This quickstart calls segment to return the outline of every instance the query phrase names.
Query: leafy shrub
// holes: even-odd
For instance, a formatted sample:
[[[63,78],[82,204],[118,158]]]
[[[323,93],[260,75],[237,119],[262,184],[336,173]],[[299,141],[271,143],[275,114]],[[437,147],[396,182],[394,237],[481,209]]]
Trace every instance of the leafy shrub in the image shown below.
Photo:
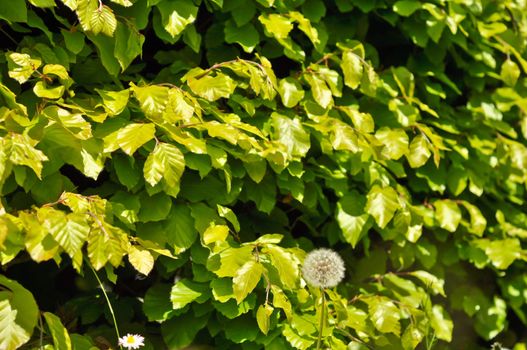
[[[0,5],[0,176],[1,194],[0,213],[0,349],[77,349],[116,348],[119,336],[129,332],[145,336],[145,349],[211,348],[216,349],[310,349],[320,342],[330,349],[489,349],[493,342],[524,350],[527,305],[524,241],[526,237],[527,121],[527,2],[520,0],[426,0],[304,0],[1,0]],[[331,246],[345,261],[346,275],[338,287],[321,290],[307,285],[300,274],[306,251]]]

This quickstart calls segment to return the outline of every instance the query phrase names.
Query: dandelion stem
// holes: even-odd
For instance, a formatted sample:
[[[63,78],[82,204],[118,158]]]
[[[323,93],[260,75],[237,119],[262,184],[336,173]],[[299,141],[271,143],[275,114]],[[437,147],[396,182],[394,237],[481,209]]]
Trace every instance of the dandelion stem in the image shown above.
[[[87,264],[88,265],[95,276],[99,284],[101,290],[106,300],[109,310],[111,314],[114,326],[115,332],[117,337],[117,341],[119,341],[120,335],[115,315],[113,308],[108,296],[102,283],[98,275],[92,266],[88,261]],[[119,348],[122,349],[122,348],[119,344]]]
[[[325,290],[326,289],[322,288],[320,289],[321,293],[321,310],[320,315],[319,332],[316,349],[319,350],[321,349],[323,332],[324,331],[325,317],[326,300],[325,297]]]

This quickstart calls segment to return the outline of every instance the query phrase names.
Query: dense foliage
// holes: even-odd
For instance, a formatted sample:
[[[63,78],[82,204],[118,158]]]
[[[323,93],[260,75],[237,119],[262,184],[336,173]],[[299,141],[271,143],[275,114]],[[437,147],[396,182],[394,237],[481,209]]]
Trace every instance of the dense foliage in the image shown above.
[[[0,349],[116,349],[118,332],[144,335],[146,349],[312,349],[320,336],[325,349],[489,349],[494,341],[517,350],[526,349],[527,301],[527,222],[526,205],[527,157],[527,3],[523,0],[334,0],[0,0],[0,258]],[[338,287],[322,290],[306,285],[301,272],[306,251],[331,246],[345,261],[346,275]]]

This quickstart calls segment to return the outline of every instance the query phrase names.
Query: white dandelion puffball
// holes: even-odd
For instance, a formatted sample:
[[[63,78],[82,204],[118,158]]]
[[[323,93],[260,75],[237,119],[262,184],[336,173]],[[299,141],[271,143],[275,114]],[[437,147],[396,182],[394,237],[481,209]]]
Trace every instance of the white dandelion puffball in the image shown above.
[[[136,334],[126,334],[126,335],[120,338],[119,339],[119,345],[127,349],[138,349],[143,346],[144,346],[144,339],[145,338],[140,335]]]
[[[332,250],[324,248],[320,248],[312,251],[307,254],[303,264],[302,271],[304,278],[309,285],[319,288],[330,288],[334,287],[341,282],[344,277],[345,267],[342,259],[339,254]]]

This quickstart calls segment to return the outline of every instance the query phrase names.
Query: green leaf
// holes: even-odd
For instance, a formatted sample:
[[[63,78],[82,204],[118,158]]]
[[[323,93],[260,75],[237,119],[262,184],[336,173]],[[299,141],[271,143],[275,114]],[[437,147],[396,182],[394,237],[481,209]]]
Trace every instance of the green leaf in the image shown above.
[[[103,100],[103,106],[107,112],[111,115],[117,115],[123,112],[126,107],[128,103],[130,93],[129,90],[114,91],[110,91],[95,89],[95,90]]]
[[[216,278],[211,281],[210,285],[214,299],[222,303],[226,303],[229,300],[234,298],[231,279],[225,278]]]
[[[35,148],[36,142],[27,135],[13,134],[11,136],[11,153],[8,159],[14,164],[29,166],[35,173],[40,180],[43,167],[42,162],[48,160],[45,154],[41,151]]]
[[[508,85],[510,86],[514,86],[519,78],[521,73],[520,69],[516,63],[510,59],[507,59],[502,65],[501,67],[500,76],[503,81]]]
[[[328,68],[324,67],[318,67],[317,73],[326,83],[334,96],[338,97],[342,97],[342,80],[337,72]]]
[[[342,55],[341,66],[344,76],[344,81],[345,85],[355,90],[359,85],[362,79],[363,71],[363,65],[361,57],[357,55],[357,54],[350,50],[345,50]]]
[[[43,314],[52,336],[54,345],[56,349],[72,350],[72,346],[70,337],[68,332],[61,322],[60,318],[53,314],[49,312],[44,312]]]
[[[251,160],[243,163],[243,165],[249,176],[255,183],[260,183],[264,177],[266,173],[267,168],[267,164],[265,160],[263,159],[258,159],[256,160]]]
[[[185,160],[183,155],[177,147],[168,143],[163,143],[159,142],[156,145],[152,153],[150,153],[145,162],[144,167],[144,176],[146,181],[152,186],[154,186],[162,180],[171,188],[170,194],[174,196],[179,192],[180,180],[185,168]]]
[[[126,70],[134,60],[142,54],[142,49],[145,38],[142,34],[138,32],[136,28],[126,24],[117,23],[117,26],[115,32],[115,46],[114,53],[121,67],[122,71]]]
[[[28,341],[38,321],[38,307],[32,294],[19,283],[0,274],[0,284],[3,288],[0,292],[0,348],[9,350],[17,348]]]
[[[242,2],[237,4],[237,6],[231,11],[232,17],[238,27],[240,27],[250,22],[254,16],[256,12],[256,5],[252,2]]]
[[[224,30],[225,34],[225,41],[228,43],[238,43],[243,49],[246,53],[251,53],[260,42],[260,38],[258,32],[253,25],[249,23],[241,27],[237,27],[233,22],[227,22]]]
[[[266,34],[274,37],[277,39],[286,39],[289,37],[289,33],[293,28],[293,21],[285,16],[277,14],[271,14],[267,15],[262,15],[258,17],[259,21],[263,24],[266,31]]]
[[[406,155],[409,163],[412,168],[417,168],[423,166],[431,156],[431,152],[429,148],[429,143],[426,138],[423,134],[418,134],[412,141],[409,147],[409,151]]]
[[[208,227],[203,234],[203,242],[207,245],[217,242],[221,242],[225,241],[229,234],[229,227],[225,225],[220,225],[210,224],[212,225]]]
[[[213,272],[219,277],[235,277],[242,265],[243,265],[248,261],[254,259],[252,252],[254,247],[248,246],[244,246],[239,248],[228,248],[217,254],[211,256],[207,264],[208,269]]]
[[[415,277],[424,283],[426,287],[432,290],[435,294],[439,294],[446,297],[444,290],[444,280],[440,279],[437,277],[426,271],[418,270],[420,271],[413,271],[408,274]]]
[[[120,147],[126,154],[131,155],[139,148],[147,142],[154,138],[156,129],[154,124],[150,123],[141,124],[139,123],[132,123],[125,126],[125,127],[114,132],[104,138],[105,144],[105,152],[111,152]]]
[[[367,231],[371,225],[368,222],[369,215],[364,212],[365,198],[353,190],[351,193],[341,198],[337,204],[336,218],[345,240],[355,248],[359,241]]]
[[[260,280],[261,277],[265,270],[263,265],[253,260],[249,260],[244,264],[239,269],[233,279],[233,292],[235,296],[236,300],[238,304],[246,298],[248,294],[252,292]]]
[[[155,85],[147,86],[137,86],[132,83],[130,85],[135,97],[140,104],[141,109],[147,117],[157,119],[161,119],[167,103],[169,90],[167,87]]]
[[[391,187],[381,187],[378,185],[374,185],[370,190],[367,196],[366,212],[373,216],[377,224],[380,228],[384,228],[393,217],[396,211],[400,206],[397,192]]]
[[[358,110],[355,106],[339,106],[337,110],[344,112],[351,120],[356,129],[361,132],[368,133],[372,133],[374,130],[374,121],[372,116],[368,113],[363,113]]]
[[[368,304],[368,313],[372,322],[376,329],[383,333],[392,333],[399,336],[401,331],[400,318],[400,312],[395,303],[388,298],[379,296],[380,297],[372,297],[364,301]]]
[[[113,36],[115,30],[117,25],[117,21],[113,12],[111,8],[107,6],[103,5],[101,6],[99,5],[96,10],[92,11],[89,20],[89,26],[84,29],[88,30],[97,35],[97,34],[102,33],[108,36]]]
[[[171,302],[174,309],[180,309],[184,307],[188,304],[194,301],[203,295],[205,290],[203,285],[193,282],[187,279],[183,279],[174,284],[171,290],[170,297]]]
[[[190,207],[182,204],[174,204],[165,224],[165,232],[168,243],[173,246],[174,249],[177,254],[182,252],[191,247],[197,238],[198,237],[198,233],[194,227],[194,221],[191,215]]]
[[[109,0],[111,1],[118,4],[126,7],[133,6],[133,2],[132,2],[129,0]]]
[[[454,201],[448,200],[439,200],[433,203],[436,210],[435,217],[438,221],[440,227],[450,232],[455,232],[460,222],[462,217],[461,212],[458,206]]]
[[[150,288],[149,288],[144,297],[143,310],[145,314],[149,321],[154,321],[161,322],[167,320],[172,313],[174,312],[170,298],[171,291],[172,287],[170,285],[162,283],[156,283]]]
[[[431,325],[435,332],[435,336],[439,339],[449,342],[452,340],[453,322],[451,321],[449,316],[441,305],[435,305],[432,307],[431,320]]]
[[[4,84],[0,83],[0,102],[4,104],[5,106],[14,110],[23,115],[27,115],[27,110],[26,106],[17,103],[16,100],[16,96],[11,90],[7,88]]]
[[[224,207],[218,204],[217,203],[217,207],[218,215],[228,220],[232,225],[235,231],[238,232],[240,231],[240,225],[238,220],[235,214],[230,208]]]
[[[276,184],[269,177],[265,177],[261,182],[257,184],[253,182],[246,183],[246,189],[249,199],[254,202],[259,210],[266,213],[270,213],[275,206],[276,202]]]
[[[268,245],[264,251],[270,255],[273,267],[277,269],[279,276],[283,286],[288,289],[294,289],[297,285],[299,281],[299,272],[298,265],[292,255],[284,249],[278,246]]]
[[[332,93],[331,89],[327,86],[325,81],[320,78],[316,75],[312,74],[306,74],[303,78],[307,81],[311,88],[311,92],[313,95],[315,102],[325,109],[329,107],[333,102]]]
[[[54,0],[30,0],[30,3],[35,6],[37,7],[46,8],[51,8],[56,6]]]
[[[411,323],[406,329],[401,337],[401,341],[402,345],[405,350],[414,350],[419,344],[423,339],[425,335],[424,331],[418,325]]]
[[[207,314],[197,317],[191,312],[190,312],[183,315],[171,318],[171,319],[163,323],[161,327],[161,331],[164,342],[168,348],[176,350],[180,349],[184,349],[191,345],[198,332],[208,324],[209,315]]]
[[[295,11],[289,11],[289,17],[294,20],[298,23],[298,27],[310,40],[315,46],[320,43],[320,41],[317,29],[311,25],[311,23],[302,13]]]
[[[194,52],[199,53],[200,51],[201,43],[202,39],[201,34],[199,34],[196,30],[196,29],[195,25],[190,25],[184,30],[183,35],[183,42],[189,46],[191,47]]]
[[[79,54],[81,52],[85,45],[85,36],[81,33],[83,32],[73,31],[69,31],[62,29],[61,28],[61,32],[63,36],[65,45],[68,50],[75,54]]]
[[[411,15],[417,10],[422,8],[422,4],[418,1],[412,0],[400,0],[402,1],[397,1],[393,6],[393,10],[400,15],[406,17]]]
[[[154,258],[148,250],[134,246],[131,246],[128,253],[128,258],[131,264],[137,271],[146,276],[151,272],[154,266]]]
[[[27,22],[27,13],[26,2],[23,0],[11,0],[9,1],[0,1],[0,19],[4,19],[10,22]]]
[[[496,268],[501,269],[507,269],[514,261],[522,256],[523,251],[519,240],[515,238],[509,238],[511,239],[498,240],[480,239],[473,241],[474,245],[485,251],[485,253]]]
[[[188,25],[193,23],[196,19],[198,9],[191,0],[175,0],[173,1],[162,1],[156,5],[161,14],[163,28],[174,38],[181,34]]]
[[[24,329],[20,325],[16,323],[17,310],[13,309],[4,292],[0,292],[0,348],[7,350],[14,350],[18,348],[29,340],[31,334]]]
[[[309,150],[310,146],[310,141],[309,134],[304,129],[301,122],[298,118],[291,119],[286,116],[273,112],[271,116],[275,133],[275,138],[286,147],[288,154],[292,157],[304,157]]]
[[[136,168],[134,159],[126,155],[122,154],[112,154],[113,164],[117,177],[120,183],[125,186],[130,190],[137,185],[142,177],[141,170]]]
[[[227,75],[220,73],[216,73],[215,77],[208,74],[199,78],[195,77],[189,78],[187,82],[192,91],[196,94],[210,101],[214,101],[220,98],[228,98],[234,91],[237,85],[232,78]]]
[[[39,210],[38,215],[45,219],[44,223],[44,227],[68,254],[72,258],[80,251],[86,240],[90,231],[90,227],[87,221],[88,216],[84,214],[80,214],[74,213],[66,214],[63,212],[46,207]]]
[[[74,334],[70,334],[71,343],[74,350],[97,350],[93,342],[89,336],[83,336],[78,334],[72,333]]]
[[[157,221],[164,220],[169,215],[172,205],[172,201],[170,197],[164,193],[159,193],[149,196],[146,192],[142,192],[140,196],[141,209],[138,215],[140,221],[144,222]]]
[[[262,332],[266,335],[268,334],[270,326],[270,317],[274,309],[273,307],[267,304],[265,305],[260,305],[257,311],[256,316],[258,326]]]
[[[290,345],[296,349],[305,350],[309,349],[315,342],[313,338],[306,335],[301,335],[295,332],[289,324],[286,324],[283,329],[282,334],[286,339]]]
[[[400,158],[408,153],[408,136],[403,129],[391,129],[384,127],[376,132],[375,136],[378,141],[384,146],[382,150],[382,155],[388,159],[396,160]]]
[[[45,82],[41,81],[40,81],[35,84],[33,91],[35,95],[41,98],[50,99],[57,99],[61,98],[65,91],[65,87],[60,85],[61,86],[56,86],[52,87],[48,86]]]
[[[187,95],[183,93],[180,89],[173,88],[168,91],[168,102],[165,109],[161,104],[159,112],[163,111],[162,118],[166,121],[170,123],[183,122],[191,122],[193,116],[196,108],[200,107],[195,100],[189,100]],[[165,103],[165,100],[160,102]]]
[[[281,79],[279,84],[278,91],[280,95],[282,102],[285,107],[291,108],[297,105],[304,97],[304,91],[298,81],[292,78],[287,78]]]
[[[482,310],[476,314],[475,329],[480,336],[487,340],[493,339],[505,329],[507,325],[507,303],[502,299],[496,296],[494,296],[492,304],[486,302]]]
[[[119,62],[115,56],[114,50],[115,48],[115,42],[114,38],[109,37],[105,35],[95,35],[90,33],[92,32],[87,32],[86,35],[90,41],[94,44],[97,50],[98,57],[100,57],[100,61],[109,74],[113,76],[117,76],[120,71],[120,66]]]
[[[487,225],[487,221],[480,211],[478,207],[466,201],[462,201],[461,203],[466,209],[470,215],[470,222],[469,231],[473,233],[478,236],[482,236],[483,235]]]
[[[42,62],[40,59],[34,58],[27,54],[13,52],[6,54],[9,69],[8,76],[16,80],[21,84],[26,82],[40,66]]]

